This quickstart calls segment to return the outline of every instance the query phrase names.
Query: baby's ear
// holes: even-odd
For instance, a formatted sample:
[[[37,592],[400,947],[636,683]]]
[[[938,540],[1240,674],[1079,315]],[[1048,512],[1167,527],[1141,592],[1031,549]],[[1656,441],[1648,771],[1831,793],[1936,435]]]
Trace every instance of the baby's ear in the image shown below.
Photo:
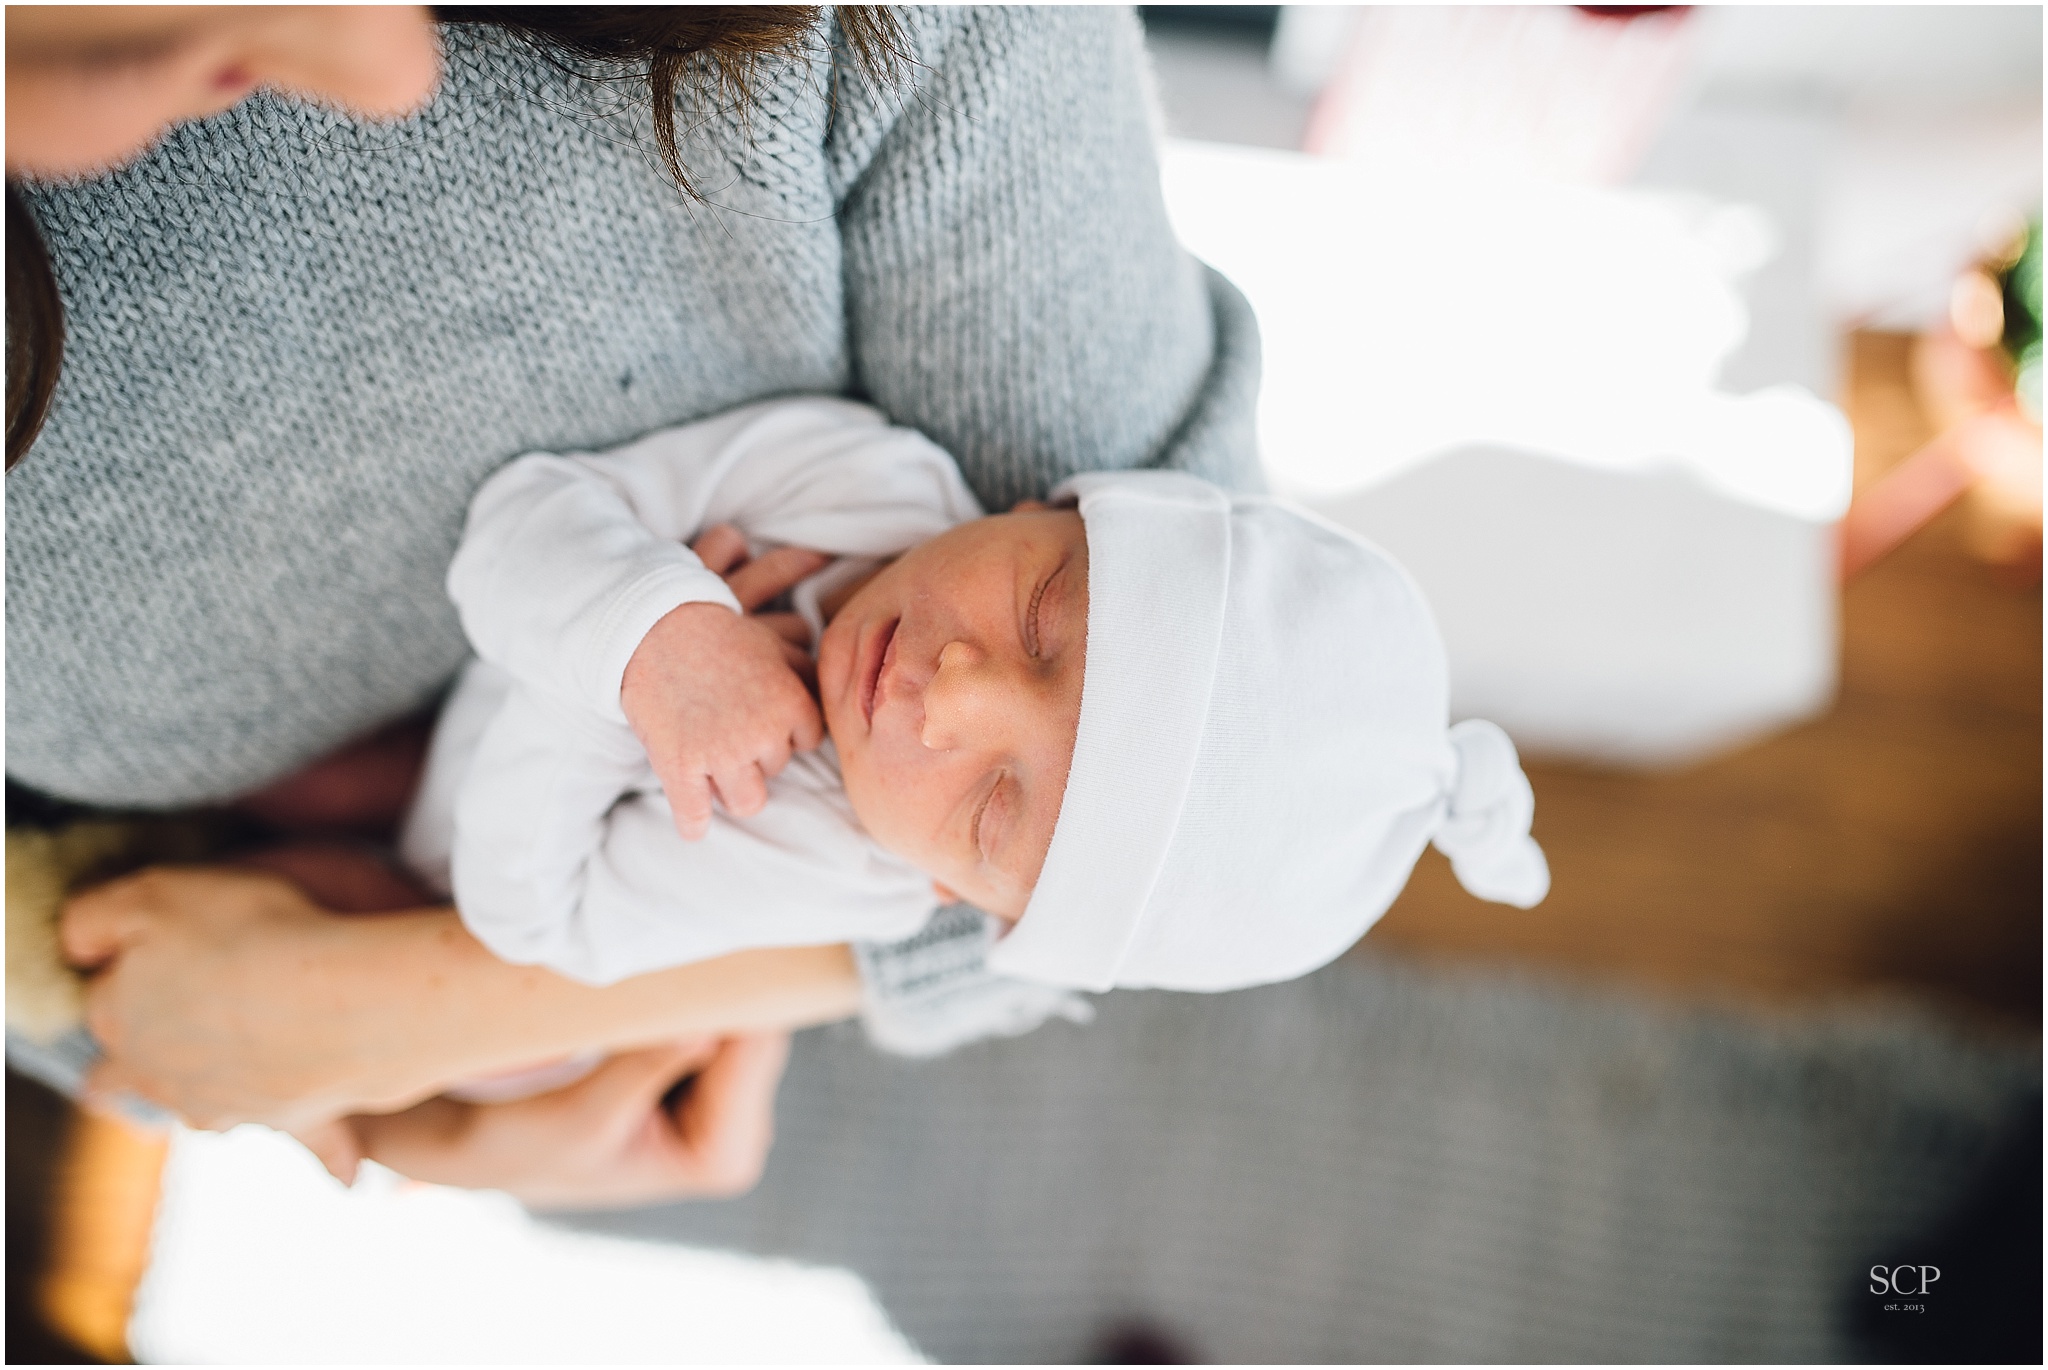
[[[1012,507],[1010,512],[1031,512],[1044,511],[1050,508],[1045,502],[1033,499],[1019,500]]]

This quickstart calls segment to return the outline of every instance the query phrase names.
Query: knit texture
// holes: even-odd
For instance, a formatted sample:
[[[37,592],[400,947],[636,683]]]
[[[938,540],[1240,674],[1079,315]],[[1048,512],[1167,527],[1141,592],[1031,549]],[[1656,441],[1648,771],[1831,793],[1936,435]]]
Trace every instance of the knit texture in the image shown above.
[[[1079,996],[1060,988],[989,974],[984,960],[997,935],[997,920],[966,904],[942,908],[917,935],[892,943],[853,943],[852,948],[864,989],[861,1021],[869,1041],[881,1050],[904,1056],[938,1056],[983,1038],[1026,1034],[1055,1016],[1077,1024],[1093,1021],[1093,1005]]]
[[[448,30],[442,92],[414,119],[378,126],[268,95],[179,130],[135,166],[102,180],[32,189],[69,315],[66,363],[47,429],[8,483],[8,772],[40,790],[89,803],[170,808],[243,793],[436,696],[467,650],[441,585],[471,493],[495,467],[525,450],[593,450],[777,393],[857,394],[953,451],[982,502],[999,509],[1081,470],[1164,464],[1238,486],[1252,485],[1256,334],[1243,299],[1175,245],[1159,193],[1136,22],[1122,10],[1036,8],[901,11],[918,64],[911,88],[877,93],[845,62],[828,25],[812,55],[771,66],[750,115],[684,96],[685,159],[709,203],[686,201],[656,167],[646,111],[618,87],[585,81],[495,30]]]
[[[935,1063],[883,1058],[843,1027],[800,1034],[779,1098],[776,1145],[760,1188],[743,1199],[574,1218],[605,1232],[849,1266],[866,1278],[897,1325],[934,1362],[1062,1363],[1113,1360],[1118,1336],[1141,1328],[1184,1361],[1206,1363],[1820,1361],[1868,1358],[1849,1338],[1853,1315],[1871,1312],[1871,1264],[1931,1260],[1929,1236],[1963,1201],[2015,1122],[2040,1117],[2039,1042],[1977,1040],[1913,1010],[1815,1012],[1776,1020],[1661,1005],[1491,973],[1452,973],[1354,955],[1302,980],[1219,996],[1123,990],[1096,1000],[1096,1023],[981,1043]],[[1972,1289],[1990,1286],[1999,1269],[1958,1259],[1945,1275]]]

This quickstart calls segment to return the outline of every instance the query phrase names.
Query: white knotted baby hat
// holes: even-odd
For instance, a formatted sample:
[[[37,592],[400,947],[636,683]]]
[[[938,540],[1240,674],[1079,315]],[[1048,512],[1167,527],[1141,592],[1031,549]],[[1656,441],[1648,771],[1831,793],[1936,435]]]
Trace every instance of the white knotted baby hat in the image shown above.
[[[1050,850],[1026,912],[987,957],[990,969],[1021,978],[1097,991],[1119,986],[1218,991],[1295,978],[1338,957],[1388,908],[1432,839],[1467,889],[1486,899],[1529,907],[1548,893],[1548,866],[1529,832],[1535,801],[1512,744],[1497,726],[1478,720],[1448,726],[1445,652],[1423,596],[1399,565],[1357,536],[1277,499],[1235,495],[1178,472],[1083,474],[1060,485],[1052,498],[1077,505],[1087,530],[1089,607],[1082,703],[1071,769]]]

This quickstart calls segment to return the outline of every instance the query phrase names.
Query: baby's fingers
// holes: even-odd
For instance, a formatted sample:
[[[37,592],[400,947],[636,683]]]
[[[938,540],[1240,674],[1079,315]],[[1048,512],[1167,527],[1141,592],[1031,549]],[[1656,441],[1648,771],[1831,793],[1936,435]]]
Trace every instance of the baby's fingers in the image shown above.
[[[759,812],[766,803],[765,778],[760,765],[750,762],[743,766],[716,776],[714,782],[719,798],[729,812],[736,816],[745,817]]]
[[[810,643],[810,630],[800,615],[793,612],[755,613],[755,620],[773,631],[779,638],[788,643],[807,648]]]
[[[674,776],[662,775],[663,788],[669,802],[678,832],[687,842],[702,839],[708,830],[712,807],[712,794],[709,777],[700,772]]]
[[[805,751],[817,747],[823,736],[823,722],[817,702],[809,691],[801,685],[788,691],[779,700],[775,717],[786,729],[784,736],[791,751]],[[815,684],[815,663],[807,659],[800,661],[790,657],[790,665],[800,681],[806,684]],[[786,759],[786,753],[767,769],[769,774],[777,773]],[[785,645],[786,658],[789,650]]]
[[[824,554],[802,548],[784,547],[768,552],[747,563],[726,577],[728,586],[744,609],[751,611],[785,593],[801,581],[824,567],[831,559]]]
[[[724,577],[746,558],[746,545],[744,537],[736,527],[729,523],[719,523],[705,529],[691,545],[691,549],[709,570]]]
[[[784,641],[781,645],[786,663],[808,689],[814,689],[816,684],[816,661],[805,647]],[[817,744],[813,742],[807,745],[799,744],[797,749],[801,751]]]
[[[798,752],[813,750],[821,744],[824,736],[823,723],[818,711],[814,707],[803,710],[790,734],[792,750]],[[809,680],[815,682],[815,662],[808,662],[798,670]]]

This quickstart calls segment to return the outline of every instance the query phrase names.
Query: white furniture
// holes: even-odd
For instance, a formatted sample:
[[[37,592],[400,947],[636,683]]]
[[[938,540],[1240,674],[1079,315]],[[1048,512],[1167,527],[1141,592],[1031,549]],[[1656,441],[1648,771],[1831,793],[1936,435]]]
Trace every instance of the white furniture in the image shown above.
[[[1324,161],[1296,154],[1183,143],[1167,146],[1162,183],[1182,240],[1244,289],[1260,316],[1265,354],[1259,437],[1273,486],[1371,537],[1408,564],[1436,608],[1451,657],[1454,714],[1492,717],[1530,751],[1644,765],[1684,762],[1819,712],[1832,696],[1836,656],[1833,530],[1850,493],[1851,434],[1838,410],[1793,385],[1737,396],[1715,388],[1721,362],[1743,342],[1747,319],[1734,283],[1775,251],[1773,225],[1757,210],[1681,195],[1502,181],[1459,184],[1416,167]]]

